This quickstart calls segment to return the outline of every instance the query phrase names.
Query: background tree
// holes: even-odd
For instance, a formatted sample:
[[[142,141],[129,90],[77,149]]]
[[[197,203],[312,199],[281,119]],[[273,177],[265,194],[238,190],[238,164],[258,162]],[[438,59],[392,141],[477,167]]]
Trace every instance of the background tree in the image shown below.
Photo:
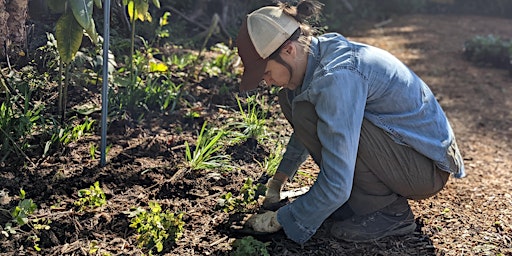
[[[27,17],[28,0],[0,0],[0,42],[2,45],[2,50],[0,50],[0,59],[7,57],[13,52],[16,52],[16,49],[20,50],[26,48],[26,27],[25,25]]]

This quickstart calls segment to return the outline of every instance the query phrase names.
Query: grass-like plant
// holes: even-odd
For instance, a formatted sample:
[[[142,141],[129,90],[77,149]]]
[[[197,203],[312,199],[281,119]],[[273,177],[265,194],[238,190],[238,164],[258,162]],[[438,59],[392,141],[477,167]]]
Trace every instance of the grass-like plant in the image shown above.
[[[279,143],[281,142],[276,142],[276,146],[274,150],[266,157],[265,158],[263,163],[259,163],[262,168],[266,171],[267,175],[271,177],[275,174],[280,163],[282,159],[283,144]]]
[[[149,202],[149,211],[139,207],[129,212],[128,212],[131,224],[129,226],[136,229],[137,234],[137,238],[139,249],[144,247],[149,250],[149,254],[152,255],[154,248],[158,252],[162,251],[165,243],[168,241],[176,242],[182,235],[183,227],[186,224],[182,220],[184,213],[175,214],[169,211],[170,210],[163,211],[160,205],[156,202]]]
[[[229,164],[230,156],[223,154],[219,154],[224,146],[221,142],[227,131],[220,129],[213,129],[209,131],[206,131],[207,126],[207,122],[204,122],[196,142],[195,148],[192,150],[187,141],[185,144],[185,156],[189,167],[193,170],[215,169],[219,169],[225,170],[231,168]]]
[[[262,104],[258,102],[258,95],[253,95],[247,98],[247,110],[244,110],[241,99],[238,97],[236,97],[237,103],[239,108],[239,112],[242,120],[238,122],[234,122],[233,125],[236,129],[240,129],[247,139],[251,138],[253,139],[260,140],[266,137],[266,117],[268,110],[262,108],[264,98],[263,96],[261,100]]]

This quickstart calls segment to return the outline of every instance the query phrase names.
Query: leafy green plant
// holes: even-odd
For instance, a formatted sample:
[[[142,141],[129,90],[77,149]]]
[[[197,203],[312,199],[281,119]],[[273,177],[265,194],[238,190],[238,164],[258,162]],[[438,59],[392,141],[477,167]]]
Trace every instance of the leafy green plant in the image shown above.
[[[186,68],[192,65],[197,58],[197,55],[195,55],[191,53],[186,53],[184,54],[174,54],[169,58],[167,62],[172,66],[176,68],[178,71],[182,71],[186,70]]]
[[[235,240],[235,242],[233,242],[233,249],[234,249],[230,254],[230,256],[270,256],[269,251],[268,253],[267,247],[270,243],[271,242],[264,243],[253,238],[255,237],[249,236],[243,237],[245,238]]]
[[[130,57],[134,56],[135,45],[134,47],[135,37],[135,29],[136,21],[139,20],[143,22],[147,21],[151,22],[152,18],[149,9],[149,0],[122,0],[122,5],[126,6],[128,15],[130,19],[131,25],[131,44]],[[160,4],[159,0],[152,0],[153,4],[158,8],[160,8]],[[132,60],[130,58],[130,66],[129,68],[130,74],[133,74],[132,64]],[[133,78],[131,82],[134,82]],[[136,77],[135,75],[131,78]]]
[[[162,251],[165,243],[168,241],[176,242],[182,235],[183,227],[186,224],[182,220],[184,213],[175,214],[169,211],[170,210],[163,211],[160,205],[156,202],[149,202],[149,211],[139,207],[127,213],[130,220],[130,227],[136,229],[137,235],[137,239],[139,248],[146,247],[151,255],[154,249],[158,252]]]
[[[75,206],[79,207],[79,212],[86,211],[84,210],[91,209],[101,207],[106,204],[106,198],[105,194],[101,188],[98,181],[91,185],[89,189],[79,189],[78,194],[79,199],[74,202]]]
[[[218,168],[225,170],[231,167],[228,163],[230,159],[229,155],[216,155],[223,149],[223,145],[220,143],[222,138],[226,135],[226,131],[219,129],[213,129],[209,131],[206,131],[207,126],[207,122],[204,122],[196,142],[195,148],[192,150],[187,141],[185,144],[185,156],[189,167],[193,170],[200,170]]]
[[[264,195],[267,187],[263,184],[254,184],[252,178],[247,178],[239,192],[239,196],[234,196],[231,192],[221,195],[220,199],[217,202],[215,209],[220,210],[225,212],[238,211],[243,211],[248,206],[257,203],[260,196]]]
[[[86,134],[91,131],[92,131],[93,125],[95,121],[86,117],[82,123],[74,124],[70,124],[63,128],[59,128],[56,133],[53,134],[51,140],[47,142],[46,148],[48,149],[53,143],[58,142],[62,143],[63,145],[67,145],[72,142],[76,141],[83,137]]]
[[[469,40],[465,41],[464,46],[464,54],[467,59],[473,62],[481,64],[486,64],[500,68],[511,68],[512,52],[512,40],[506,40],[494,35],[488,35],[486,36],[478,35]]]
[[[240,62],[240,60],[236,50],[231,49],[223,43],[217,43],[211,48],[211,52],[212,52],[218,55],[210,61],[204,62],[201,70],[208,74],[210,77],[214,76],[218,76],[223,73],[229,77],[233,78],[240,75],[240,71],[235,68]]]
[[[26,156],[25,151],[30,147],[29,142],[34,129],[41,121],[41,112],[44,108],[43,104],[31,104],[33,89],[31,85],[31,80],[37,78],[31,77],[19,77],[23,74],[13,74],[5,77],[2,72],[2,77],[0,80],[2,87],[5,91],[5,96],[0,106],[0,162],[4,161],[13,153],[25,156],[30,162],[30,159]]]
[[[31,199],[27,199],[25,191],[22,189],[20,189],[19,198],[20,200],[17,205],[10,211],[0,208],[0,211],[5,212],[10,216],[11,220],[6,223],[4,227],[0,226],[0,233],[7,237],[18,232],[22,232],[27,235],[28,239],[34,243],[34,248],[37,251],[41,251],[38,243],[40,239],[38,235],[39,230],[46,230],[51,229],[49,225],[51,222],[50,220],[34,218],[33,215],[38,206]],[[24,226],[29,226],[29,231],[24,231],[20,229]]]
[[[264,109],[260,106],[264,103],[259,104],[258,99],[258,95],[253,95],[247,98],[247,110],[244,110],[241,99],[238,96],[236,97],[240,115],[241,115],[242,121],[236,122],[232,124],[236,129],[241,129],[243,134],[248,138],[259,140],[265,138],[266,134],[266,126],[265,126],[268,109]],[[264,102],[264,97],[262,97],[261,102]]]
[[[146,52],[137,51],[133,57],[134,70],[132,74],[133,78],[124,76],[123,69],[119,69],[120,75],[115,77],[113,85],[115,87],[110,95],[109,102],[112,107],[111,112],[122,112],[122,110],[137,111],[141,110],[145,112],[156,109],[162,111],[172,111],[177,108],[182,98],[182,88],[183,84],[175,84],[171,78],[173,74],[169,68],[168,64],[153,57],[153,49],[146,45],[147,49]]]

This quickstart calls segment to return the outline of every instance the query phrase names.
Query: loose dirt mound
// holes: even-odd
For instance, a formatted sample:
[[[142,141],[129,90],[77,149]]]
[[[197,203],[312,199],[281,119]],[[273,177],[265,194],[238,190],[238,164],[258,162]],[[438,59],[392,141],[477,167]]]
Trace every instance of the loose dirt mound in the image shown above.
[[[218,199],[227,192],[238,193],[247,177],[263,182],[266,178],[259,164],[274,146],[250,142],[227,149],[238,168],[230,172],[188,172],[183,166],[185,141],[193,144],[204,120],[221,125],[236,113],[237,105],[235,100],[213,97],[214,91],[222,85],[222,81],[204,81],[192,91],[197,101],[193,108],[204,116],[199,119],[185,119],[186,108],[174,114],[153,116],[147,114],[142,122],[126,120],[112,123],[109,130],[109,140],[112,145],[107,166],[102,168],[89,155],[89,143],[99,141],[97,134],[73,145],[59,157],[51,157],[36,169],[21,172],[17,169],[4,168],[0,173],[1,186],[11,196],[1,196],[0,209],[12,206],[16,201],[15,196],[22,187],[39,207],[38,216],[52,220],[50,230],[41,231],[40,252],[35,251],[25,235],[21,233],[8,238],[0,237],[0,255],[99,255],[108,252],[112,255],[141,255],[143,251],[136,247],[136,236],[124,212],[135,206],[146,207],[149,201],[157,200],[164,209],[186,212],[183,237],[174,244],[165,244],[164,255],[229,255],[233,241],[244,236],[230,229],[229,225],[234,215],[213,209]],[[292,242],[281,232],[271,236],[254,236],[259,240],[268,242],[268,249],[271,255],[498,255],[512,255],[512,151],[511,147],[512,129],[512,78],[507,71],[474,65],[463,59],[463,42],[477,35],[493,34],[512,39],[512,21],[485,17],[413,15],[395,18],[384,27],[362,30],[350,39],[375,45],[390,51],[405,62],[430,85],[450,119],[466,164],[467,177],[463,179],[451,179],[444,190],[430,199],[411,203],[418,225],[417,229],[412,235],[387,238],[369,243],[346,243],[330,238],[323,227],[303,247]],[[98,180],[107,195],[108,204],[101,210],[78,214],[73,206],[78,189],[87,188]],[[269,101],[273,106],[269,114],[281,117],[268,125],[275,134],[283,135],[291,131],[279,111],[273,95],[267,92]],[[311,184],[311,179],[318,170],[309,160],[301,168],[302,174],[294,182],[287,185],[286,190]],[[82,93],[81,88],[71,88],[70,96]],[[91,253],[94,244],[98,254]]]

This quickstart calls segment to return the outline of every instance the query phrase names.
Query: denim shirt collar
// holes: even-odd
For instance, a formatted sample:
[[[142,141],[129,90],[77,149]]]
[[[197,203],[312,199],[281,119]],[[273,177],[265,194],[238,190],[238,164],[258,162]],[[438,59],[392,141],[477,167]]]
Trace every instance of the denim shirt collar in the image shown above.
[[[308,61],[304,78],[299,91],[295,92],[295,96],[305,91],[309,86],[313,77],[314,72],[317,68],[320,62],[320,57],[321,53],[320,50],[320,46],[318,38],[314,37],[311,37],[311,41],[309,47]]]

